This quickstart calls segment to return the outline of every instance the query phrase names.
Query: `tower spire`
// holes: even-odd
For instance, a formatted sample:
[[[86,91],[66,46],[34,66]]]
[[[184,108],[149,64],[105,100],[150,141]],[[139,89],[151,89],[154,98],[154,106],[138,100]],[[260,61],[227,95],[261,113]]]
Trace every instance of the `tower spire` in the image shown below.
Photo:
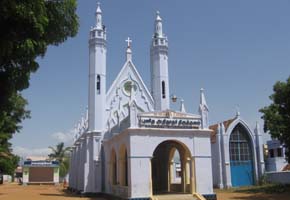
[[[156,11],[155,27],[155,36],[159,37],[159,38],[163,37],[163,33],[162,22],[162,18],[160,16],[160,12],[158,11]]]
[[[202,129],[204,129],[208,128],[209,124],[208,115],[209,112],[208,105],[207,105],[204,93],[204,89],[202,87],[200,90],[200,98],[199,113],[201,116],[201,121],[202,119],[201,126],[202,124]]]
[[[101,29],[102,30],[103,29],[102,20],[102,12],[100,6],[100,2],[97,2],[96,17],[96,28],[100,30]]]
[[[96,25],[90,29],[89,48],[89,82],[88,115],[88,130],[91,132],[103,132],[105,125],[105,116],[106,110],[105,112],[106,102],[106,50],[107,52],[106,43],[106,31],[103,25],[102,20],[102,12],[100,7],[100,3],[97,3],[97,6],[95,14],[96,16]]]
[[[154,110],[166,110],[170,108],[169,104],[170,100],[169,86],[168,67],[168,42],[167,38],[163,32],[162,27],[162,20],[158,11],[156,12],[155,25],[154,32],[152,40],[150,52],[151,66],[151,93],[155,102],[154,103]]]

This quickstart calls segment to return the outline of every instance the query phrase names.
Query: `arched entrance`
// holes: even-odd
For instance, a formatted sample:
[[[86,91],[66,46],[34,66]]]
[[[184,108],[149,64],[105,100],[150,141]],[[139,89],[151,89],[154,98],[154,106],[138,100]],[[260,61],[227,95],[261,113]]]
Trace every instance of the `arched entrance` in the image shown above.
[[[230,137],[230,141],[229,150],[230,156],[231,176],[232,186],[234,187],[252,185],[254,184],[253,169],[253,151],[250,137],[248,132],[242,125],[238,124],[234,129],[231,134]]]
[[[151,159],[152,175],[152,184],[153,194],[168,193],[191,193],[191,185],[192,187],[191,178],[192,173],[191,171],[192,167],[191,166],[191,156],[190,152],[185,145],[175,141],[169,140],[171,141],[165,141],[159,144],[154,151],[152,161]]]
[[[125,145],[122,145],[119,151],[119,182],[121,186],[128,186],[128,163],[127,150]]]
[[[110,181],[112,185],[116,185],[117,183],[117,160],[116,153],[114,149],[111,150],[110,161]]]

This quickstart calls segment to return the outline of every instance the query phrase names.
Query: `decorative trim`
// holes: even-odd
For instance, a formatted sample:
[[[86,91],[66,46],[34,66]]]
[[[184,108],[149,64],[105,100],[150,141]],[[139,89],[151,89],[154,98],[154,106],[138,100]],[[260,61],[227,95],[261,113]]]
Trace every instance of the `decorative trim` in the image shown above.
[[[192,158],[212,158],[212,156],[192,156]]]
[[[147,158],[151,159],[153,157],[151,156],[128,156],[128,158]]]

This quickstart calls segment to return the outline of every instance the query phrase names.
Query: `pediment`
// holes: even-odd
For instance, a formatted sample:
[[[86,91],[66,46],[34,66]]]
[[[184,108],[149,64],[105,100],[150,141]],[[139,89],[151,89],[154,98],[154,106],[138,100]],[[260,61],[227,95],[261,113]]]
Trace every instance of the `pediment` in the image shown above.
[[[130,103],[134,101],[136,105],[138,112],[152,112],[154,108],[154,104],[153,99],[149,91],[143,81],[132,61],[128,60],[124,65],[117,77],[111,86],[107,93],[106,101],[107,103],[107,127],[109,128],[114,126],[118,124],[123,120],[129,115],[129,107]]]

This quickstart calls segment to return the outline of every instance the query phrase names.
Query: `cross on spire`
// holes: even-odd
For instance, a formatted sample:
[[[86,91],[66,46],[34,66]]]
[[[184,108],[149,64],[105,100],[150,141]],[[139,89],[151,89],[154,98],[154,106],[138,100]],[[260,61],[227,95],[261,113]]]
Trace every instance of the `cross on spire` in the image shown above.
[[[125,39],[126,43],[127,41],[127,46],[128,48],[131,47],[131,46],[132,41],[129,36],[126,41]]]

